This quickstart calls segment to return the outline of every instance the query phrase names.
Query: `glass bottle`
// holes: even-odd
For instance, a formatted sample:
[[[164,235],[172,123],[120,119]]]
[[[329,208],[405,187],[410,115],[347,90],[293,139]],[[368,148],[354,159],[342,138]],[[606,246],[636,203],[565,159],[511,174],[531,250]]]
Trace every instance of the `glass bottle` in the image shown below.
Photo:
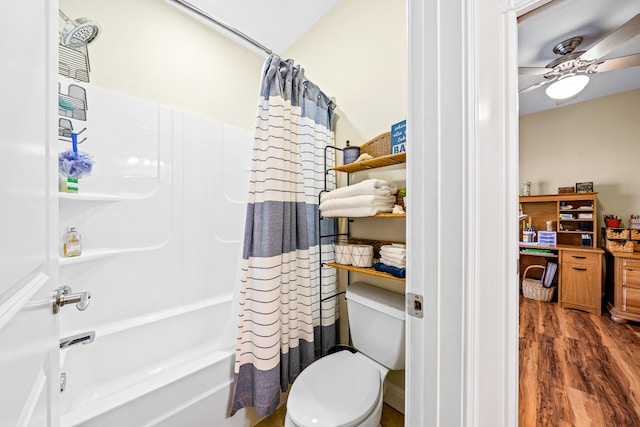
[[[68,227],[64,237],[63,253],[64,257],[72,257],[81,255],[82,251],[81,235],[80,234],[75,227]]]

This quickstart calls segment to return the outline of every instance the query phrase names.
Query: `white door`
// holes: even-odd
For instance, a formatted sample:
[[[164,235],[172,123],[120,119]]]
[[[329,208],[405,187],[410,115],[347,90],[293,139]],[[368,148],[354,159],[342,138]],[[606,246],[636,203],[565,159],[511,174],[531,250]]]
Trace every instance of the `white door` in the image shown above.
[[[36,426],[59,425],[58,405],[59,383],[57,322],[52,310],[52,290],[57,287],[57,240],[56,161],[48,149],[51,139],[55,137],[56,92],[55,79],[56,45],[55,36],[57,29],[57,1],[41,0],[22,0],[4,4],[0,13],[0,123],[0,240],[0,370],[0,426]]]

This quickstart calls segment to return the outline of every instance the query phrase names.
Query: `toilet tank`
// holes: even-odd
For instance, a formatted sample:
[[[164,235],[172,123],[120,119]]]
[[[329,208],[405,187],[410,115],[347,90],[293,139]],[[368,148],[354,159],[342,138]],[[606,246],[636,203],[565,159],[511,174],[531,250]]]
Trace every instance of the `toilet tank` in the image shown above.
[[[349,327],[354,347],[365,355],[392,370],[405,369],[405,299],[403,295],[388,291],[363,282],[355,282],[348,286],[346,293],[348,311]]]

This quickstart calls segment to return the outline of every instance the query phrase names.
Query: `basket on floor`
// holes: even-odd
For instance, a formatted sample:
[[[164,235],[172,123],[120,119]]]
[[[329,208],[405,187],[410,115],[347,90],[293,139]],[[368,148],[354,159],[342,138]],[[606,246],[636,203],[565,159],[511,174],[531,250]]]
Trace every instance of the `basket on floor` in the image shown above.
[[[549,302],[553,299],[555,288],[553,286],[548,288],[543,286],[541,280],[529,278],[527,276],[528,271],[534,268],[545,269],[545,267],[540,265],[531,265],[526,268],[523,275],[522,284],[522,292],[524,297],[530,299],[547,302]]]

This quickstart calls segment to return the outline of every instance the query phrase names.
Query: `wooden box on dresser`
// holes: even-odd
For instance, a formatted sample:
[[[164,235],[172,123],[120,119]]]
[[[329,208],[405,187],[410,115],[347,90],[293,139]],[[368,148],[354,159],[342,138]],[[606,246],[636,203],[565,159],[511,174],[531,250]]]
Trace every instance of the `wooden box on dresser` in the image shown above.
[[[620,323],[625,323],[629,320],[633,321],[640,322],[640,252],[629,253],[623,252],[616,252],[605,250],[606,268],[606,291],[607,307],[613,320]]]

